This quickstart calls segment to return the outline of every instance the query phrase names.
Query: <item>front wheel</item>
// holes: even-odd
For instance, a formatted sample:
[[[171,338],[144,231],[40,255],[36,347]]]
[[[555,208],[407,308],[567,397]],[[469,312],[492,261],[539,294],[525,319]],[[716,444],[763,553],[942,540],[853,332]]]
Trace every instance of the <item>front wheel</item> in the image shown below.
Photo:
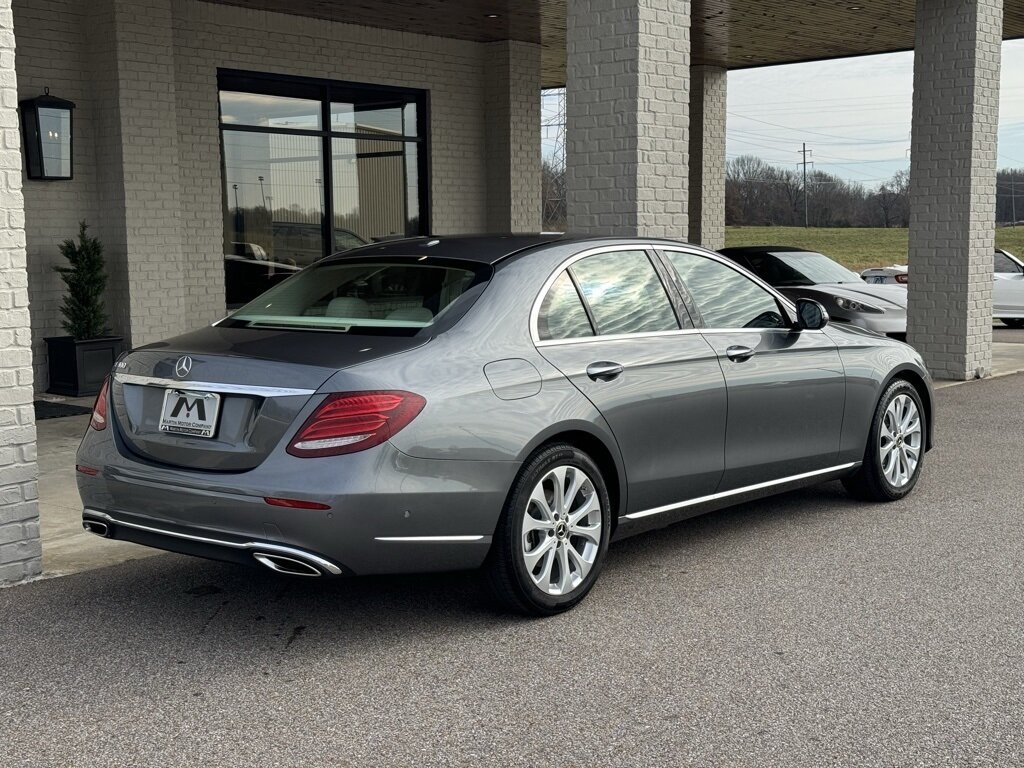
[[[608,546],[611,518],[611,505],[605,482],[598,467],[588,455],[568,444],[556,444],[540,449],[527,461],[517,477],[502,514],[485,568],[490,589],[501,604],[519,612],[541,616],[551,615],[570,609],[584,598],[596,580]]]
[[[886,388],[876,408],[862,465],[855,474],[843,480],[844,486],[854,497],[874,501],[894,501],[906,497],[917,483],[923,464],[927,427],[922,402],[916,389],[906,380],[896,379]]]

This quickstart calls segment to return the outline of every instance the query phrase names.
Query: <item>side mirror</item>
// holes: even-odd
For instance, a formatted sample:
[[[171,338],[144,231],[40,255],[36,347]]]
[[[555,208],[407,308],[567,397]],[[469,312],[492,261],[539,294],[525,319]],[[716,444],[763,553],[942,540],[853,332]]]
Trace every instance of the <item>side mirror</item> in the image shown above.
[[[830,318],[826,310],[819,302],[810,299],[802,298],[796,300],[797,324],[800,329],[809,330],[818,330],[824,328],[828,323]]]

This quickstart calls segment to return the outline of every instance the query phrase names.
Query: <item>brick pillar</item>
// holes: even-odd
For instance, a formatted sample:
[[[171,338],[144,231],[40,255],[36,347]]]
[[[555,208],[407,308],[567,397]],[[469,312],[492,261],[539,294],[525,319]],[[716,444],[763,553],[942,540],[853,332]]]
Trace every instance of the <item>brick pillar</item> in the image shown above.
[[[94,233],[104,241],[111,276],[109,309],[115,329],[127,336],[134,347],[184,332],[193,326],[186,304],[180,205],[179,164],[171,0],[96,0],[93,10],[95,23],[90,58],[96,97],[97,139],[96,143],[99,208],[102,212]]]
[[[598,234],[687,237],[690,23],[689,0],[568,0],[566,113],[567,215],[569,231]]]
[[[909,284],[908,341],[920,351],[935,378],[965,380],[991,368],[992,279],[994,238],[996,146],[998,117],[1000,50],[1002,34],[1002,0],[917,0],[911,159],[909,257],[911,279]]]
[[[690,177],[689,182],[689,240],[714,250],[725,247],[725,196],[727,71],[723,68],[710,66],[693,66],[690,71],[691,86],[689,154]]]
[[[36,434],[34,421],[31,337],[28,303],[20,140],[15,69],[15,46],[11,0],[0,0],[0,158],[0,584],[15,582],[41,573],[41,548],[39,536],[37,493]]]
[[[501,41],[486,44],[485,89],[487,192],[487,227],[490,232],[535,232],[541,230],[541,135],[540,126],[541,66],[539,45],[516,41]]]

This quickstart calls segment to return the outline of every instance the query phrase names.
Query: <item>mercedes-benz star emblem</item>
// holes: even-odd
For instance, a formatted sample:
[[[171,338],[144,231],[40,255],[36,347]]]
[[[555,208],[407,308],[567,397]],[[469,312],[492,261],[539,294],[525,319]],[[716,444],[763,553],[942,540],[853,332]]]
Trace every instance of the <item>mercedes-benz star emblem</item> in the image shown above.
[[[179,358],[176,363],[175,368],[175,373],[179,378],[183,378],[189,374],[191,370],[193,361],[192,361],[191,357],[186,355]]]

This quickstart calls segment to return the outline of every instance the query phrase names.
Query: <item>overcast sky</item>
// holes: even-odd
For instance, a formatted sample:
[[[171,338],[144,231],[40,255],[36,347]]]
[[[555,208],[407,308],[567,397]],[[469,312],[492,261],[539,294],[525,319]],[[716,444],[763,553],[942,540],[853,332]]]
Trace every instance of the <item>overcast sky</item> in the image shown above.
[[[751,153],[775,164],[797,168],[801,143],[806,141],[816,168],[873,188],[909,164],[913,52],[891,54],[735,71],[728,75],[727,157]],[[998,168],[1024,168],[1024,40],[1004,42],[1002,56]],[[544,152],[552,152],[552,129],[545,129]],[[545,118],[551,116],[551,99],[546,99]]]
[[[778,164],[796,166],[802,141],[812,150],[816,168],[872,187],[909,165],[913,52],[736,71],[729,74],[728,90],[727,155],[753,154]],[[998,167],[1024,167],[1024,41],[1004,42],[1002,57]]]

